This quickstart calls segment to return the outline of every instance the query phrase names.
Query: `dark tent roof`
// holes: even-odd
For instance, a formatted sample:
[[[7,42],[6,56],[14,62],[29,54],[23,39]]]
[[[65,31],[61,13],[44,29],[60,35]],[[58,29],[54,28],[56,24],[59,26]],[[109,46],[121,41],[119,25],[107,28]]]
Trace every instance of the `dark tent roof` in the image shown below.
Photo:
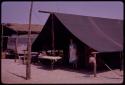
[[[82,42],[89,46],[90,47],[100,52],[107,52],[122,51],[123,49],[123,22],[122,20],[114,19],[101,18],[97,17],[84,16],[68,14],[58,13],[54,13],[54,15],[68,30]],[[48,19],[47,23],[50,22],[51,15],[50,16]],[[41,39],[40,36],[42,36],[43,35],[41,34],[40,33],[39,38],[36,39],[36,41],[38,41],[37,39]],[[42,29],[46,28],[47,30],[47,26],[45,26],[49,24],[45,24],[44,28]],[[54,23],[57,23],[57,22],[54,21]],[[55,27],[56,24],[54,24]],[[57,28],[60,29],[60,27]],[[43,36],[43,37],[47,37],[45,36]],[[44,32],[40,32],[42,33]]]

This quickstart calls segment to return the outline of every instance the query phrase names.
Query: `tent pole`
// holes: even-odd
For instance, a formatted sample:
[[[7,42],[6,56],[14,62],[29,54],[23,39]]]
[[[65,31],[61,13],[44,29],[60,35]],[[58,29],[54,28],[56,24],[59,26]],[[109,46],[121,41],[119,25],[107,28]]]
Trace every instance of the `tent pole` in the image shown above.
[[[121,51],[120,54],[120,72],[122,69],[122,62]]]
[[[17,45],[18,47],[18,33],[16,37],[15,48],[16,52],[15,61],[16,63],[16,58],[19,57],[18,52]]]
[[[124,70],[123,69],[123,52],[120,52],[120,71]]]
[[[51,54],[53,55],[54,54],[55,56],[55,51],[54,53],[55,48],[55,44],[54,40],[55,42],[54,31],[54,23],[53,22],[54,18],[53,17],[54,13],[52,12],[47,11],[43,11],[39,10],[38,12],[46,13],[50,13],[52,16],[52,24],[51,22],[52,26],[51,24],[52,28],[52,31],[51,29],[52,32],[51,31],[52,34],[52,49]]]
[[[122,71],[124,68],[124,56],[123,58],[124,54],[122,50]]]
[[[54,43],[55,39],[54,36],[55,38],[54,33],[54,26],[53,19],[54,21],[53,14],[52,12],[52,55],[55,55],[54,49],[55,51],[55,44],[54,46],[55,41]]]
[[[31,79],[31,37],[30,39],[31,35],[31,20],[32,12],[33,2],[32,0],[31,4],[29,18],[29,25],[28,38],[28,53],[26,65],[26,77],[27,81],[29,79]]]
[[[3,23],[2,25],[2,31],[1,42],[1,56],[3,59]]]
[[[94,55],[95,60],[94,67],[94,77],[96,77],[96,52]]]

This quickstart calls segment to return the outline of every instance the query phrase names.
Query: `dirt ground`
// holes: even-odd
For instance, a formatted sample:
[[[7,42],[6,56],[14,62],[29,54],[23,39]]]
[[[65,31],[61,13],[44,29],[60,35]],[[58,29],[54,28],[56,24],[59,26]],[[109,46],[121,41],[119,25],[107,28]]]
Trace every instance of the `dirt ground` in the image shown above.
[[[84,72],[78,72],[71,70],[66,70],[58,68],[53,70],[49,69],[44,69],[42,65],[31,65],[31,79],[29,80],[24,79],[26,78],[26,65],[25,65],[18,61],[19,62],[14,62],[14,60],[12,59],[1,59],[1,82],[5,84],[109,84],[114,83],[114,84],[118,83],[118,84],[123,82],[123,71],[121,71],[118,69],[111,71],[109,71],[97,73],[97,77],[95,78],[94,79],[93,75],[87,74],[89,73],[82,71]]]

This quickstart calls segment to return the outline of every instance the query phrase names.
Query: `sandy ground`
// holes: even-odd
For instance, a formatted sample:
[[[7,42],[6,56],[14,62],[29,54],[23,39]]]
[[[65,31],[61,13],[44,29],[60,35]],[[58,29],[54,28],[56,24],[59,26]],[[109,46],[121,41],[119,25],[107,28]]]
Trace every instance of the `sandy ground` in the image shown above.
[[[60,69],[53,69],[55,70],[47,69],[43,69],[42,66],[35,65],[31,65],[31,78],[32,79],[28,80],[25,79],[26,75],[26,66],[21,63],[17,62],[13,62],[15,61],[11,59],[1,59],[1,79],[2,83],[7,84],[77,84],[75,83],[80,84],[105,84],[116,83],[114,84],[118,83],[122,83],[123,81],[123,71],[119,71],[119,69],[118,69],[111,71],[98,73],[96,78],[93,77],[93,75],[89,75],[85,72],[80,73],[80,72],[73,71]],[[117,74],[115,73],[113,72],[117,72]]]

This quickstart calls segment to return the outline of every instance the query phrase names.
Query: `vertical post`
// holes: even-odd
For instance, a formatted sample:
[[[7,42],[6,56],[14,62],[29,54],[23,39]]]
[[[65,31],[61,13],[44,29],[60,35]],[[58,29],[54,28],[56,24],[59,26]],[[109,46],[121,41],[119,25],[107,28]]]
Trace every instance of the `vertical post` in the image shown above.
[[[24,61],[23,59],[23,64],[26,64],[26,62],[27,50],[24,50],[24,59],[23,57]]]
[[[17,33],[15,44],[15,48],[16,52],[15,61],[16,63],[16,58],[19,57],[18,52],[17,45],[18,47],[18,35]]]
[[[1,42],[1,56],[3,59],[3,23],[2,25],[2,31]]]
[[[55,42],[54,30],[54,26],[53,19],[54,21],[53,14],[52,12],[52,54],[56,55],[55,54],[55,51],[54,53],[55,47],[55,43],[54,40]]]
[[[51,20],[52,18],[52,24],[51,22],[52,26],[51,24],[52,28],[51,32],[52,34],[52,49],[51,54],[54,54],[55,56],[55,51],[54,53],[55,47],[55,41],[54,43],[55,39],[54,30],[54,25],[53,20],[54,22],[53,14],[54,16],[53,12],[45,11],[40,11],[39,9],[39,12],[46,13],[50,13],[52,16]]]
[[[94,77],[96,77],[96,53],[94,53],[95,62],[94,63]]]
[[[122,69],[122,62],[121,51],[120,54],[120,72]]]
[[[124,55],[123,50],[121,54],[122,60],[122,71],[124,68],[124,56],[123,58]]]
[[[28,53],[26,65],[26,78],[27,80],[31,78],[31,41],[30,37],[31,33],[31,18],[32,12],[33,2],[31,2],[30,12],[29,19],[29,25],[28,38]]]
[[[124,70],[123,69],[123,52],[120,52],[120,71]]]

